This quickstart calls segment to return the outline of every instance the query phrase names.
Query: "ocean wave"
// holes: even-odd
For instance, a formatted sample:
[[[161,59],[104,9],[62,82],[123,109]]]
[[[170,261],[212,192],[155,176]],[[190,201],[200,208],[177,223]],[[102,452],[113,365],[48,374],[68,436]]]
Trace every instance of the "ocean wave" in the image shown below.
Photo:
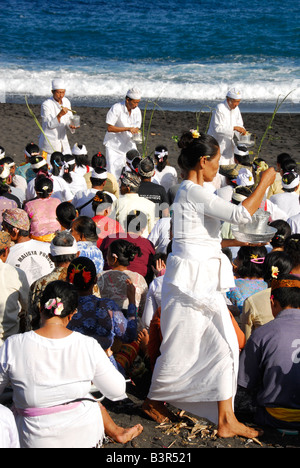
[[[64,68],[57,68],[37,70],[22,68],[16,66],[0,67],[0,101],[5,102],[7,96],[26,96],[43,98],[51,95],[51,80],[57,76],[64,77],[66,82],[67,94],[71,99],[86,100],[96,97],[100,101],[112,102],[125,97],[127,90],[134,85],[141,89],[144,101],[166,102],[179,101],[189,103],[201,102],[205,105],[210,102],[223,100],[229,87],[236,86],[242,90],[243,101],[252,102],[274,102],[288,95],[286,102],[296,105],[300,103],[300,81],[298,77],[298,67],[294,67],[291,63],[278,65],[257,63],[246,63],[237,60],[233,63],[187,64],[139,64],[135,65],[121,62],[112,64],[105,63],[101,71],[96,71],[87,67],[80,70]]]

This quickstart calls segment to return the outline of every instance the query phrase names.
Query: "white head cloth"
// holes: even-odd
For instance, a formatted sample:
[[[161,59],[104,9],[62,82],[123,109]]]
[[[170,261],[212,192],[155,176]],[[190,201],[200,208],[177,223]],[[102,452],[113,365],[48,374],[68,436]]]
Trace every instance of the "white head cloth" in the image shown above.
[[[234,154],[238,155],[239,156],[247,156],[249,155],[249,151],[247,149],[246,151],[240,150],[236,145],[234,149]]]
[[[91,178],[100,179],[105,180],[103,179],[107,179],[107,175],[108,175],[107,171],[101,172],[103,173],[98,173],[93,169],[91,174]]]
[[[287,189],[291,189],[296,188],[299,184],[300,179],[298,174],[295,173],[295,177],[293,181],[289,183],[285,183],[284,181],[284,177],[286,174],[283,175],[282,180],[282,187]]]
[[[52,88],[53,92],[55,90],[64,89],[64,90],[66,89],[64,80],[59,78],[57,78],[52,81]]]
[[[63,255],[68,255],[77,254],[78,250],[77,243],[74,237],[74,241],[72,246],[57,246],[53,244],[53,241],[51,242],[50,247],[50,253],[53,257]]]
[[[141,99],[141,92],[139,88],[135,87],[133,87],[127,91],[126,96],[130,98],[130,99],[139,100]]]
[[[6,179],[10,174],[10,169],[8,165],[6,164],[4,164],[3,167],[3,171],[0,175],[1,180],[2,179]]]
[[[86,145],[82,145],[82,148],[80,149],[77,143],[75,143],[72,149],[72,155],[78,156],[79,155],[85,155],[87,154],[87,150],[85,146]]]
[[[4,158],[5,156],[5,151],[2,151],[2,149],[0,149],[0,160]]]
[[[232,195],[232,199],[238,202],[243,202],[247,197],[241,194],[235,192],[235,190],[234,190]]]
[[[239,172],[237,177],[236,182],[238,186],[252,186],[254,183],[254,179],[252,174],[251,171],[246,168],[242,168]]]
[[[36,163],[32,164],[31,163],[31,168],[34,169],[39,169],[45,165],[46,165],[46,162],[44,158],[41,159],[41,160]]]
[[[241,95],[241,91],[239,89],[235,88],[231,88],[227,93],[227,95],[226,96],[232,99],[239,100],[241,100],[242,96]]]

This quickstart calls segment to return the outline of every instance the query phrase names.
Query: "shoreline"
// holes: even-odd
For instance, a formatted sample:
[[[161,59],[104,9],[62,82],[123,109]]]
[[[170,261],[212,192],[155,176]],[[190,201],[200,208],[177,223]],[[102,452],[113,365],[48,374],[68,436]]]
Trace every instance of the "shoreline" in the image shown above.
[[[152,113],[152,109],[147,109],[145,123],[145,137],[148,131],[149,120],[152,119],[147,142],[147,154],[152,154],[156,146],[160,144],[167,146],[169,153],[169,163],[177,168],[177,161],[179,150],[173,136],[180,136],[183,131],[198,127],[200,132],[206,132],[211,112],[173,111],[165,111],[157,109]],[[24,159],[24,149],[27,143],[31,142],[38,143],[40,131],[25,104],[1,103],[0,108],[1,135],[0,144],[5,150],[7,155],[12,157],[18,166]],[[283,152],[287,152],[296,160],[300,149],[300,113],[278,113],[275,116],[270,130],[264,140],[259,157],[265,159],[269,165],[276,166],[276,157]],[[87,106],[77,107],[72,102],[72,109],[77,110],[81,118],[81,127],[73,134],[69,133],[68,137],[71,148],[75,143],[84,144],[87,148],[89,158],[100,151],[105,155],[105,149],[103,142],[106,129],[105,118],[109,108],[91,107]],[[249,149],[254,158],[260,142],[272,116],[271,113],[246,113],[242,113],[245,129],[255,135],[255,145]],[[28,104],[40,122],[40,104]],[[140,145],[137,150],[141,151]],[[199,121],[196,116],[200,116]]]

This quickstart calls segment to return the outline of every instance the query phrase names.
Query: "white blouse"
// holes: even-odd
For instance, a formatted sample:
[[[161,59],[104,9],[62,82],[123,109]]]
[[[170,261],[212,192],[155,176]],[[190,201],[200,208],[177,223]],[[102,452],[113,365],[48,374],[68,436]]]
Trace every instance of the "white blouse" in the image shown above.
[[[112,401],[125,398],[125,380],[113,365],[99,344],[94,339],[75,332],[62,339],[51,339],[43,337],[31,331],[26,333],[14,335],[8,339],[0,349],[0,394],[10,383],[13,389],[13,399],[15,407],[20,409],[52,407],[81,398],[90,398],[91,381],[100,392]],[[16,418],[21,448],[91,448],[103,440],[104,434],[103,422],[98,402],[82,401],[76,408],[45,415],[32,417],[25,417],[19,414]]]

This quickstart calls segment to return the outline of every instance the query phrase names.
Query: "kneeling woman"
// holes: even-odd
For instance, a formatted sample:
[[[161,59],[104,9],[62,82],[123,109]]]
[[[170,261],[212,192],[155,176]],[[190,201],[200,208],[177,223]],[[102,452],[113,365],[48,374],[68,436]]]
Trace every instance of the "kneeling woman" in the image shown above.
[[[161,420],[166,416],[162,402],[169,402],[176,407],[208,419],[218,425],[218,435],[224,437],[240,436],[255,437],[260,433],[238,422],[233,411],[233,399],[235,395],[239,353],[238,342],[224,297],[224,292],[234,285],[232,267],[227,257],[222,253],[219,236],[221,221],[227,221],[233,224],[241,224],[251,221],[251,217],[259,207],[266,189],[275,180],[275,169],[269,169],[263,173],[259,186],[243,203],[237,206],[226,201],[213,194],[203,186],[204,182],[211,182],[218,172],[220,153],[219,145],[213,137],[205,134],[195,139],[190,131],[181,137],[179,145],[182,149],[179,159],[180,165],[186,176],[177,193],[173,206],[174,210],[172,252],[168,257],[162,290],[161,321],[161,330],[163,339],[160,349],[161,355],[157,359],[148,396],[143,406],[144,411],[154,419]]]

